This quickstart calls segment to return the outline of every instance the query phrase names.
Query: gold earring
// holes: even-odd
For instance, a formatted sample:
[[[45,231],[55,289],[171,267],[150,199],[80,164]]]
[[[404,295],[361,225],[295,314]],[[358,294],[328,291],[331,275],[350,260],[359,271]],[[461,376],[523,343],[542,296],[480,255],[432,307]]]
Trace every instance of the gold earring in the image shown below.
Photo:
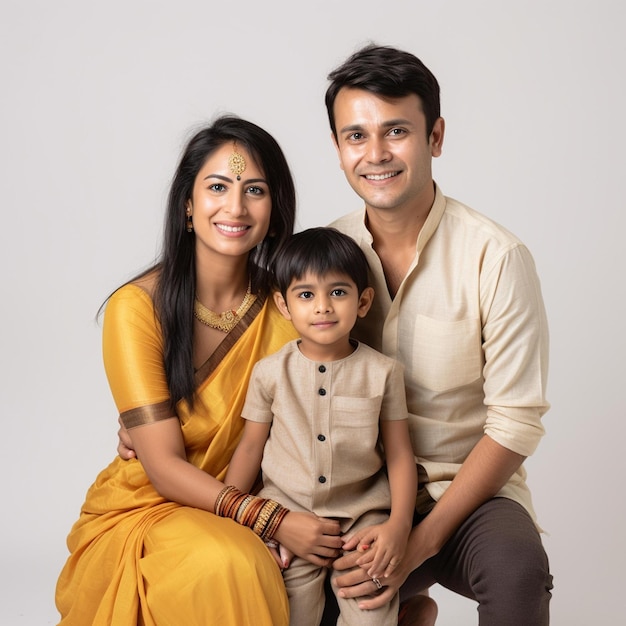
[[[193,232],[193,225],[191,211],[188,207],[187,209],[186,214],[186,231],[189,233]]]

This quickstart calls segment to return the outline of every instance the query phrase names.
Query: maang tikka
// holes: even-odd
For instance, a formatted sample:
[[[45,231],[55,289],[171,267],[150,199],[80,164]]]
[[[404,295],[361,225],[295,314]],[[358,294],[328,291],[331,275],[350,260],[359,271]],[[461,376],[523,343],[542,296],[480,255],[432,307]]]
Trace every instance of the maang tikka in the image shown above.
[[[228,162],[228,166],[231,172],[236,176],[237,180],[241,180],[241,174],[245,171],[246,167],[246,163],[245,159],[243,155],[237,152],[237,145],[234,141],[233,148],[233,153],[229,157]]]

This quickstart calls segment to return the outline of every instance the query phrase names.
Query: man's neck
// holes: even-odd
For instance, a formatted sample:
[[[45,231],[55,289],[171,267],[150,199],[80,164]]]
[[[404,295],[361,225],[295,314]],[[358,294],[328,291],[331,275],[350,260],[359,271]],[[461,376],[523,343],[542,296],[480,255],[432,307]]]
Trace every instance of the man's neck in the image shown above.
[[[434,183],[432,197],[420,202],[390,210],[382,210],[366,206],[366,226],[372,235],[374,249],[381,261],[388,289],[392,298],[395,296],[415,257],[418,237],[434,203]]]

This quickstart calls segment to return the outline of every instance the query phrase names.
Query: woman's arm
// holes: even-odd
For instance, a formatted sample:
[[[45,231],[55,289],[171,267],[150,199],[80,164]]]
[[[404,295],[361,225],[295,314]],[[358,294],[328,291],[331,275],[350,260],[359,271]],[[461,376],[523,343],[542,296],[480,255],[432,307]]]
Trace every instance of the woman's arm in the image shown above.
[[[191,464],[187,461],[181,429],[178,419],[174,417],[153,423],[132,428],[127,431],[132,446],[154,488],[165,499],[213,512],[216,497],[224,485],[212,476]]]

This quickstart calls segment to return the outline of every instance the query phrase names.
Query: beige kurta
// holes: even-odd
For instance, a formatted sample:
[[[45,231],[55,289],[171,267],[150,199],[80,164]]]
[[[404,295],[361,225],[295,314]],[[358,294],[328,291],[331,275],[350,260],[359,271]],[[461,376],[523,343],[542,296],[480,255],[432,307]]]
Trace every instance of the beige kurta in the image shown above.
[[[364,513],[372,511],[388,511],[390,506],[389,486],[384,468],[384,457],[379,435],[379,420],[407,419],[407,413],[402,364],[359,342],[353,354],[341,360],[325,362],[311,361],[300,353],[297,341],[291,341],[281,350],[259,362],[254,369],[242,415],[248,420],[273,423],[264,451],[262,466],[265,497],[275,498],[292,510],[311,511],[320,516],[341,519],[344,533]]]
[[[402,365],[364,344],[355,342],[356,350],[344,359],[326,362],[311,361],[300,352],[297,341],[291,341],[279,351],[257,363],[252,374],[242,415],[248,420],[273,424],[264,449],[262,465],[264,487],[260,495],[275,499],[294,511],[311,511],[320,516],[338,519],[344,532],[386,521],[391,504],[389,486],[384,467],[384,457],[379,434],[379,420],[408,419]],[[290,604],[290,626],[318,626],[324,606],[324,579],[328,571],[297,557],[283,573]],[[393,626],[397,625],[398,595],[377,610],[361,611],[356,599],[337,598],[341,613],[339,624],[346,626]]]
[[[548,362],[548,327],[537,273],[529,250],[510,232],[472,209],[443,195],[437,187],[435,201],[417,240],[415,257],[393,301],[387,290],[382,265],[373,248],[373,238],[366,226],[363,209],[336,220],[332,226],[354,238],[367,255],[376,297],[366,318],[357,320],[354,336],[404,364],[410,427],[414,451],[421,470],[420,481],[435,500],[439,499],[476,443],[485,434],[512,451],[525,456],[532,454],[544,433],[541,418],[549,406],[546,397]],[[498,493],[522,504],[535,519],[523,465]]]

